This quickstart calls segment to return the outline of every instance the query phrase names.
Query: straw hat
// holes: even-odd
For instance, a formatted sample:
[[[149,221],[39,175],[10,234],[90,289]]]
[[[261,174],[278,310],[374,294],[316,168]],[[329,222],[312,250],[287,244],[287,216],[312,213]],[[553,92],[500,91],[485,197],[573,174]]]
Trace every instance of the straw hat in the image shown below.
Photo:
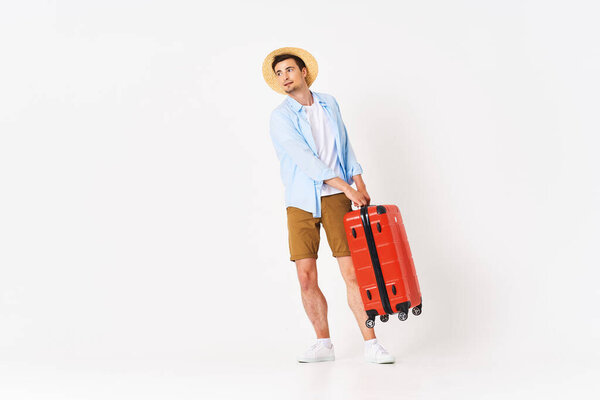
[[[316,78],[318,73],[318,65],[316,59],[307,51],[303,49],[294,47],[285,47],[272,51],[265,59],[262,68],[263,76],[267,84],[275,91],[282,94],[287,94],[281,87],[278,82],[277,77],[272,68],[272,63],[275,57],[282,54],[291,54],[297,56],[303,60],[307,69],[306,83],[310,87]]]

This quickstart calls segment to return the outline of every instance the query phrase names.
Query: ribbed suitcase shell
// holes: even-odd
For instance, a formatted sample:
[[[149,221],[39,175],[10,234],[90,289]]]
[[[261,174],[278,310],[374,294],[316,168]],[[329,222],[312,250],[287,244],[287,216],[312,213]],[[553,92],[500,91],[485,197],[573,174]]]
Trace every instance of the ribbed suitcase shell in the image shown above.
[[[406,317],[398,315],[403,321],[408,315],[408,309],[413,307],[413,314],[420,315],[422,298],[414,264],[403,222],[399,209],[394,205],[381,205],[379,206],[368,206],[365,221],[367,215],[372,232],[365,232],[360,209],[349,212],[344,216],[344,224],[359,287],[364,306],[370,320],[374,321],[376,315],[383,316],[400,312],[406,313]],[[377,269],[376,264],[378,260],[382,277],[378,286]],[[374,246],[370,249],[368,237],[372,234]],[[382,285],[385,292],[379,291]]]

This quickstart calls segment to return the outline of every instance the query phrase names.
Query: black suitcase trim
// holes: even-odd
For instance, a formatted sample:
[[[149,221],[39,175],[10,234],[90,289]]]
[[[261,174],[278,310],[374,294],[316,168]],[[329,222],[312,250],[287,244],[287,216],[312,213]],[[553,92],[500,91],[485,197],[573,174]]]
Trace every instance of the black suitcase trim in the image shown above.
[[[382,304],[384,311],[388,314],[392,314],[396,313],[392,309],[386,289],[385,282],[382,272],[379,260],[368,213],[368,206],[363,206],[361,209],[361,219],[364,230],[371,259]],[[386,209],[382,207],[384,211]],[[378,211],[380,210],[378,206]]]

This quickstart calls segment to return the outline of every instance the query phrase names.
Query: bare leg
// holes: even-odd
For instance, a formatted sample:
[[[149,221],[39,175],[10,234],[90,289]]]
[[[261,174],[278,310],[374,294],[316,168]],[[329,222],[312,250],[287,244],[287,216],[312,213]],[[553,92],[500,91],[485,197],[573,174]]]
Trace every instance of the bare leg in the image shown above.
[[[361,298],[354,268],[351,256],[336,257],[340,268],[340,270],[346,284],[347,290],[347,295],[348,303],[356,319],[364,339],[367,340],[375,338],[375,333],[373,328],[367,328],[365,322],[368,317],[364,309],[364,306]]]
[[[302,302],[307,315],[313,326],[318,338],[329,338],[330,336],[327,318],[327,303],[325,298],[318,285],[316,262],[316,258],[306,258],[295,261],[301,292]]]

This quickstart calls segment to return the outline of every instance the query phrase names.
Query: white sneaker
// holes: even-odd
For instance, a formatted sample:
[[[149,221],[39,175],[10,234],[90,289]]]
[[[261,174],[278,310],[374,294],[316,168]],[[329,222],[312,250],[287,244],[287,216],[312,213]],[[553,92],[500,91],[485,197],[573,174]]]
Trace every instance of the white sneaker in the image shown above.
[[[324,343],[318,342],[309,347],[302,355],[297,356],[297,361],[301,363],[321,362],[326,361],[333,361],[335,360],[333,344],[331,344],[331,348],[328,348]]]
[[[382,364],[395,363],[395,357],[388,352],[381,344],[376,342],[374,343],[365,345],[365,360],[369,362]]]

